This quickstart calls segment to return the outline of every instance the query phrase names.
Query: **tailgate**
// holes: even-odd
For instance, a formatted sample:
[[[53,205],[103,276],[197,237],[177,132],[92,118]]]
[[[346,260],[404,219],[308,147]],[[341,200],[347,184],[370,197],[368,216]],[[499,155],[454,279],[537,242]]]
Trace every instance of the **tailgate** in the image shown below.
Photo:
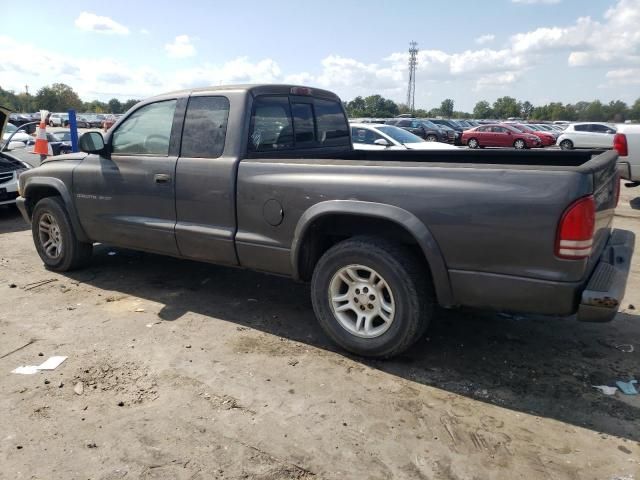
[[[593,192],[596,210],[596,219],[592,255],[589,261],[588,271],[591,272],[609,239],[620,187],[620,181],[617,166],[617,151],[609,151],[595,155],[589,162],[578,168],[592,174]]]

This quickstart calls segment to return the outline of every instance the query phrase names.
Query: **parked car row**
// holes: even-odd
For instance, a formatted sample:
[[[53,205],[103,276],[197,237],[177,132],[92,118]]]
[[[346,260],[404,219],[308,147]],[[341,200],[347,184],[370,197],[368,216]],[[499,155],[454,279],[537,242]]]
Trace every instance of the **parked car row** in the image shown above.
[[[106,114],[84,113],[77,113],[76,118],[78,128],[102,128],[106,130],[112,126],[122,115],[120,114]],[[36,112],[32,114],[26,113],[12,113],[9,117],[9,122],[15,126],[18,127],[27,123],[40,121],[40,113]],[[59,113],[51,112],[47,117],[46,122],[48,126],[55,127],[65,127],[69,126],[69,117],[68,113]],[[29,129],[28,133],[34,133],[35,127]]]

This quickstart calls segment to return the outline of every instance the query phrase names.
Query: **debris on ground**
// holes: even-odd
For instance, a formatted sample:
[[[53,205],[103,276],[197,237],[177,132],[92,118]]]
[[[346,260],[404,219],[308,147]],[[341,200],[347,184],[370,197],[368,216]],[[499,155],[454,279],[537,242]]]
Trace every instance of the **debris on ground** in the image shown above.
[[[625,394],[628,395],[637,395],[638,393],[637,389],[635,388],[635,384],[638,384],[637,380],[630,380],[629,382],[625,382],[619,381],[616,382],[617,387]]]
[[[634,352],[634,346],[630,344],[619,344],[621,345],[616,345],[615,348],[625,353],[630,353]]]
[[[47,280],[43,280],[27,284],[22,288],[26,291],[34,289],[57,281],[57,279],[45,279]]]
[[[38,366],[22,366],[18,367],[11,371],[11,373],[22,374],[34,374],[42,370],[55,370],[59,365],[65,361],[69,357],[63,356],[55,356],[51,357],[44,362]]]
[[[32,344],[37,340],[35,339],[30,339],[29,341],[19,347],[15,348],[15,349],[0,356],[0,360],[14,353],[23,349]]]
[[[84,386],[82,382],[77,382],[75,386],[74,387],[74,392],[78,395],[82,395],[84,391]]]
[[[54,356],[47,359],[47,360],[37,367],[40,370],[54,370],[68,358],[67,356]]]
[[[603,394],[608,395],[614,395],[618,389],[617,387],[613,387],[604,385],[592,385],[592,387],[597,389],[601,391]]]
[[[114,256],[118,254],[114,251],[109,251],[107,255],[110,256]]]

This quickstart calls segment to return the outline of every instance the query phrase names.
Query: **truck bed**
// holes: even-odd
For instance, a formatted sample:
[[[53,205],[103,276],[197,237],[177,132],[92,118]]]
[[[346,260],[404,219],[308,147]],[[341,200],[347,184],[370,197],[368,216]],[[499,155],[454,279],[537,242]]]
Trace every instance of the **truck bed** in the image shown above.
[[[508,150],[480,150],[460,149],[458,150],[426,151],[407,150],[403,151],[393,150],[370,151],[366,150],[354,150],[350,152],[326,152],[319,154],[312,151],[305,152],[297,151],[291,154],[282,151],[265,154],[261,153],[258,158],[279,159],[303,159],[316,158],[326,160],[344,160],[375,162],[414,162],[454,166],[457,164],[478,166],[483,165],[499,166],[501,168],[512,166],[550,167],[551,169],[572,170],[576,167],[586,166],[594,157],[598,157],[597,165],[608,162],[616,153],[612,151],[594,150],[569,151],[553,150],[528,150],[524,151]]]

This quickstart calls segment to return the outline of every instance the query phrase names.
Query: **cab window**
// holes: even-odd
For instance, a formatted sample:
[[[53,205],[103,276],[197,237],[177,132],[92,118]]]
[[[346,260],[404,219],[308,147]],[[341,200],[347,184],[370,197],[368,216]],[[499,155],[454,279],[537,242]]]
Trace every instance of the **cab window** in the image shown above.
[[[293,132],[292,121],[288,97],[284,96],[280,97],[261,96],[256,98],[254,102],[254,109],[251,121],[249,144],[249,151],[270,151],[289,148],[293,147]]]
[[[113,134],[112,143],[112,153],[116,155],[145,155],[168,156],[171,133],[176,105],[176,100],[169,100],[146,105],[137,110],[123,122]]]
[[[187,109],[183,131],[181,150],[181,157],[202,158],[217,158],[223,153],[229,113],[229,102],[226,97],[218,96],[210,97],[191,97]]]

